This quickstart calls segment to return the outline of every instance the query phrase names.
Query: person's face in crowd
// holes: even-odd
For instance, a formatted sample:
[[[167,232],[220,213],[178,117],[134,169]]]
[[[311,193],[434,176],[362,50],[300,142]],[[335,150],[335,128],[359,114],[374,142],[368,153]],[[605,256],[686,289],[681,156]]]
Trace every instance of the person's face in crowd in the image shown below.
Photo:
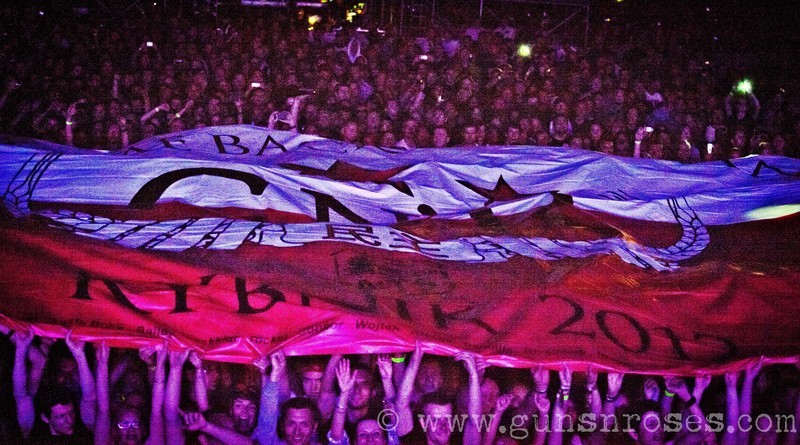
[[[773,148],[773,153],[776,155],[784,155],[785,149],[786,144],[785,139],[782,135],[775,135],[772,142]]]
[[[425,432],[426,440],[429,445],[447,445],[450,441],[451,432],[449,420],[452,416],[453,407],[450,404],[444,405],[429,403],[423,407],[423,416],[419,419],[420,423],[427,422]]]
[[[593,141],[598,141],[601,139],[602,135],[602,127],[598,124],[592,124],[590,128],[590,136]]]
[[[123,410],[116,423],[112,425],[112,432],[115,439],[115,443],[126,445],[135,445],[143,443],[145,438],[144,430],[141,416],[137,410],[128,408]]]
[[[336,93],[336,97],[338,101],[343,102],[349,101],[351,96],[351,91],[347,85],[341,85],[337,87]]]
[[[683,141],[678,142],[678,148],[677,155],[678,161],[685,163],[689,162],[691,159],[691,152],[692,154],[691,146]]]
[[[630,432],[629,434],[641,445],[664,445],[666,436],[664,432],[662,423],[658,413],[654,411],[648,411],[642,414],[641,422],[636,432]]]
[[[238,398],[233,401],[230,414],[234,423],[235,430],[239,432],[247,435],[251,433],[255,427],[256,422],[257,408],[256,404],[251,400],[242,398]]]
[[[614,150],[614,142],[610,140],[603,140],[601,144],[601,151],[605,154],[613,154]]]
[[[622,105],[625,101],[625,93],[623,89],[616,89],[615,91],[613,101],[618,105]]]
[[[478,129],[473,125],[467,125],[461,133],[464,139],[464,145],[475,145],[478,141]]]
[[[252,93],[250,97],[252,103],[257,106],[262,106],[266,104],[268,100],[268,97],[265,90],[262,88],[256,88]]]
[[[221,112],[221,102],[219,98],[213,97],[208,101],[207,107],[208,113],[209,115],[213,115],[220,114]]]
[[[77,363],[72,357],[65,357],[60,360],[58,364],[56,379],[57,384],[64,387],[73,392],[76,392],[80,390],[78,369]]]
[[[546,131],[539,131],[536,135],[536,145],[543,146],[548,146],[550,143],[550,138]]]
[[[735,147],[743,148],[744,147],[746,143],[746,139],[745,134],[743,130],[736,130],[733,137],[732,142]]]
[[[385,113],[386,111],[386,115],[393,119],[395,119],[399,113],[400,109],[399,110],[399,105],[396,100],[391,100],[387,102]]]
[[[506,143],[510,145],[517,144],[521,142],[521,133],[519,128],[515,127],[508,127],[506,135]]]
[[[415,139],[418,126],[415,120],[406,120],[403,125],[402,134],[403,132],[403,139],[407,141],[414,141]]]
[[[422,361],[420,365],[415,383],[417,391],[422,395],[434,392],[441,388],[443,381],[442,371],[441,366],[438,361],[432,360]]]
[[[438,148],[445,147],[448,145],[450,139],[446,128],[440,127],[435,127],[433,135],[433,145]]]
[[[287,445],[308,445],[312,442],[313,438],[316,433],[317,425],[313,418],[312,412],[308,409],[295,409],[291,408],[287,410],[286,417],[283,427],[284,438]]]
[[[497,400],[500,395],[500,389],[497,383],[493,379],[486,378],[481,384],[480,389],[481,393],[482,413],[486,414],[490,413],[494,410]]]
[[[691,141],[692,137],[692,132],[690,127],[685,125],[682,129],[680,137],[681,142],[682,141]]]
[[[185,128],[184,123],[182,119],[176,119],[178,118],[171,120],[169,123],[169,131],[174,133],[175,132],[180,132],[184,130]]]
[[[367,121],[367,129],[373,132],[379,129],[381,122],[380,116],[378,112],[374,111],[370,111],[367,116],[366,123]]]
[[[614,153],[621,156],[627,156],[629,149],[629,142],[627,138],[624,134],[620,133],[615,137],[614,148]]]
[[[626,119],[626,123],[630,126],[632,127],[637,125],[639,120],[639,113],[637,108],[632,107],[627,110]]]
[[[348,402],[349,407],[353,409],[364,409],[368,406],[372,393],[371,380],[364,370],[358,369],[355,373],[354,378],[355,382],[351,393]]]
[[[96,104],[92,109],[92,117],[95,123],[96,122],[100,122],[105,119],[106,113],[105,105],[103,104]]]
[[[356,440],[355,445],[386,445],[387,443],[386,435],[378,422],[372,419],[366,419],[359,422],[356,428]]]
[[[394,146],[397,142],[396,138],[392,132],[387,131],[382,134],[380,142],[380,145],[384,147],[390,147]]]
[[[247,90],[246,83],[246,79],[244,74],[242,73],[237,73],[234,77],[232,84],[234,90],[243,92]]]
[[[447,117],[445,111],[441,109],[437,109],[434,113],[432,121],[433,121],[433,126],[436,127],[443,127],[446,125],[447,121]]]
[[[558,134],[565,134],[569,132],[569,127],[567,118],[563,115],[558,115],[554,121],[554,131]]]
[[[305,396],[315,400],[318,398],[321,392],[323,373],[319,368],[314,367],[305,370],[301,372],[302,385]]]
[[[62,404],[57,404],[51,407],[49,417],[42,415],[42,420],[48,424],[51,435],[55,436],[60,435],[67,436],[73,434],[75,421],[75,411],[72,404],[60,405]]]
[[[343,140],[346,142],[353,143],[358,140],[358,128],[355,122],[350,121],[345,124],[341,131]]]

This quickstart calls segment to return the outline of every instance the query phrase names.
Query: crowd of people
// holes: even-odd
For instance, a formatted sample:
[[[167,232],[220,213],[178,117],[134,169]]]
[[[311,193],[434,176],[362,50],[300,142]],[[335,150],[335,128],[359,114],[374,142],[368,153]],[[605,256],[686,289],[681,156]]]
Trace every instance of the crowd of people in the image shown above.
[[[735,84],[763,60],[728,52],[714,56],[712,46],[695,44],[705,27],[605,23],[595,24],[585,45],[561,42],[534,20],[485,28],[466,20],[413,33],[360,29],[323,18],[309,28],[308,14],[288,17],[278,10],[252,14],[213,14],[201,7],[190,15],[121,16],[112,20],[90,15],[63,17],[72,13],[5,8],[2,20],[6,30],[1,45],[3,90],[0,94],[0,132],[90,148],[117,149],[146,137],[206,126],[248,124],[312,134],[365,145],[408,148],[457,146],[530,145],[583,148],[615,155],[694,162],[734,158],[751,154],[796,156],[800,135],[800,108],[790,92],[795,85],[788,74],[776,69],[774,77],[750,89]]]
[[[3,328],[1,364],[3,371],[3,408],[0,415],[0,443],[149,444],[198,443],[202,444],[375,445],[464,443],[469,445],[558,444],[799,444],[800,436],[796,422],[800,417],[800,374],[796,365],[764,365],[763,360],[753,360],[742,372],[732,371],[717,377],[701,374],[691,378],[600,373],[591,367],[576,373],[566,363],[551,371],[540,366],[529,370],[490,367],[481,357],[466,352],[450,357],[425,355],[419,342],[411,353],[368,355],[287,357],[280,350],[246,365],[205,361],[197,351],[170,349],[167,342],[138,349],[111,348],[103,341],[88,345],[68,332],[65,339],[38,337],[31,331]]]

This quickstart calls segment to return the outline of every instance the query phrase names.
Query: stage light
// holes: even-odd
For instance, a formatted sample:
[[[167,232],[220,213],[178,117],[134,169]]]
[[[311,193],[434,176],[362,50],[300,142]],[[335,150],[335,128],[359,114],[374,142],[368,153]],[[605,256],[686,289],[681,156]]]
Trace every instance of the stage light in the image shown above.
[[[518,50],[518,55],[521,57],[526,58],[531,56],[532,52],[531,46],[527,44],[520,44]]]
[[[737,83],[738,84],[734,87],[736,91],[742,94],[748,94],[752,93],[752,82],[748,79],[744,79]]]
[[[322,18],[318,15],[313,15],[308,17],[308,24],[312,26],[319,22],[321,19]]]

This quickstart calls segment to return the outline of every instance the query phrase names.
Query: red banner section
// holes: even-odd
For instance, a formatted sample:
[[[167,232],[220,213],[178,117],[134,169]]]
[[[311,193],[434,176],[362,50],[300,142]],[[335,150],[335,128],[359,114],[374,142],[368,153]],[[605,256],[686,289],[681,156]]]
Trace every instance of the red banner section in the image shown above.
[[[32,324],[40,335],[63,336],[67,327],[86,339],[107,339],[114,345],[134,346],[168,339],[177,344],[199,349],[210,359],[244,362],[280,347],[292,354],[369,353],[410,349],[415,338],[423,339],[429,352],[448,354],[460,348],[483,354],[494,364],[509,366],[570,362],[635,372],[690,373],[698,370],[719,371],[739,367],[746,358],[763,355],[780,360],[800,353],[800,328],[793,310],[798,294],[798,250],[783,250],[800,240],[799,219],[795,217],[775,221],[743,224],[712,231],[711,237],[719,241],[692,264],[667,273],[633,267],[613,256],[552,262],[518,257],[502,263],[474,264],[439,261],[408,253],[384,252],[356,245],[320,242],[291,249],[250,245],[228,252],[190,251],[170,253],[125,249],[107,242],[85,239],[48,228],[4,228],[0,242],[0,287],[4,293],[0,310],[6,319]],[[630,233],[650,231],[636,222],[628,227]]]

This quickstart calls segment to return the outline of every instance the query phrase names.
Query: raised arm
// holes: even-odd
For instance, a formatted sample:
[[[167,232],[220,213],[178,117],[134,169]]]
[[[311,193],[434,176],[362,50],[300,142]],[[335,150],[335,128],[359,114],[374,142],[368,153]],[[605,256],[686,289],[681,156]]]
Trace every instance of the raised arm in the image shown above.
[[[259,416],[256,428],[253,437],[259,445],[271,445],[280,443],[277,436],[278,419],[280,407],[279,392],[279,382],[285,372],[286,362],[285,354],[281,351],[277,351],[270,356],[271,371],[270,376],[262,387]],[[256,364],[261,370],[262,366]],[[265,370],[266,366],[264,363],[263,367]]]
[[[607,425],[607,419],[611,419],[615,422],[617,422],[616,417],[615,418],[617,400],[619,396],[624,378],[624,373],[619,373],[609,372],[607,375],[607,383],[608,389],[603,404],[603,414],[607,417],[604,417],[604,426],[611,430],[615,429],[615,425]]]
[[[150,425],[150,432],[147,441],[147,445],[165,445],[165,429],[164,414],[163,410],[165,401],[166,369],[165,369],[168,351],[166,341],[162,345],[155,346],[155,364],[153,370],[152,391]]]
[[[221,443],[225,445],[252,445],[253,442],[247,437],[240,434],[235,431],[215,424],[207,421],[203,413],[197,412],[192,412],[183,414],[183,420],[187,431],[198,431],[214,438]]]
[[[563,432],[564,430],[563,423],[565,416],[567,402],[571,391],[572,375],[572,370],[565,363],[559,372],[560,384],[560,388],[557,394],[553,410],[551,421],[551,429],[548,435],[547,445],[561,445],[563,441]]]
[[[549,370],[540,365],[531,370],[532,375],[534,382],[534,402],[537,412],[535,429],[536,433],[534,441],[534,445],[543,445],[547,437],[547,428],[549,424],[549,418],[551,403],[547,397],[547,393],[549,384],[550,376]]]
[[[85,352],[85,342],[76,340],[72,338],[72,329],[67,334],[65,340],[67,346],[72,353],[77,363],[80,381],[81,390],[80,413],[81,419],[84,424],[89,430],[93,431],[94,427],[97,399],[95,383],[94,377],[90,369]]]
[[[415,349],[411,357],[397,395],[396,404],[398,416],[397,434],[402,437],[412,431],[414,424],[413,417],[410,406],[410,400],[419,367],[424,354],[421,348],[421,344],[418,340],[415,345]]]
[[[730,371],[725,374],[726,398],[725,423],[725,428],[722,440],[721,445],[737,445],[737,420],[740,418],[739,413],[739,402],[738,389],[739,371]]]
[[[28,391],[31,396],[35,395],[38,391],[39,386],[42,379],[47,362],[47,358],[50,348],[55,341],[53,338],[41,337],[39,347],[33,346],[29,348],[27,357],[31,365],[28,372],[28,383],[27,385]]]
[[[739,401],[739,415],[751,418],[752,410],[752,400],[753,384],[755,379],[761,371],[763,364],[763,357],[758,360],[752,362],[745,368]],[[736,428],[739,430],[737,434],[737,443],[748,443],[750,436],[750,430],[745,431],[745,428]]]
[[[464,432],[463,441],[464,445],[476,445],[481,443],[480,418],[481,414],[481,392],[480,387],[481,383],[475,357],[472,353],[459,353],[454,356],[455,360],[463,362],[468,374],[468,412],[469,420],[466,425]]]
[[[498,398],[495,404],[494,411],[491,418],[489,426],[482,439],[482,445],[492,445],[494,444],[498,429],[504,413],[510,405],[513,397],[511,394],[506,394],[499,397]]]
[[[156,114],[161,111],[169,111],[169,104],[165,103],[162,104],[157,106],[146,113],[142,116],[141,116],[140,120],[141,124],[146,122]]]
[[[381,379],[385,397],[384,398],[386,401],[394,403],[396,396],[396,392],[393,379],[393,363],[388,354],[379,354],[376,361],[378,369]]]
[[[94,444],[99,445],[111,443],[111,429],[109,385],[109,363],[110,349],[104,340],[95,348],[97,365],[96,372],[96,381],[97,407],[94,436]]]
[[[33,400],[33,394],[29,392],[28,385],[28,376],[26,366],[26,358],[27,352],[35,335],[29,331],[14,331],[11,336],[11,340],[15,345],[15,354],[14,365],[12,373],[14,399],[15,397],[18,422],[24,438],[29,437],[33,427],[35,419],[35,412]]]
[[[169,358],[170,367],[168,376],[167,376],[164,405],[165,440],[169,445],[176,444],[181,445],[185,443],[185,437],[183,433],[182,422],[183,420],[179,408],[181,391],[182,369],[189,353],[189,348],[182,351],[169,351]]]
[[[340,360],[337,369],[337,379],[339,383],[340,390],[340,394],[335,408],[329,436],[330,443],[341,444],[346,434],[344,427],[345,425],[349,398],[355,382],[355,376],[350,370],[350,361],[346,360]]]
[[[206,411],[210,408],[208,400],[208,393],[206,379],[206,372],[203,366],[203,362],[199,355],[196,351],[191,351],[189,355],[189,360],[195,368],[194,393],[198,407],[198,411],[202,413]]]
[[[331,419],[336,401],[336,395],[334,385],[336,378],[336,374],[337,366],[342,357],[341,355],[332,355],[326,366],[323,376],[320,393],[317,403],[322,419],[326,422]]]

